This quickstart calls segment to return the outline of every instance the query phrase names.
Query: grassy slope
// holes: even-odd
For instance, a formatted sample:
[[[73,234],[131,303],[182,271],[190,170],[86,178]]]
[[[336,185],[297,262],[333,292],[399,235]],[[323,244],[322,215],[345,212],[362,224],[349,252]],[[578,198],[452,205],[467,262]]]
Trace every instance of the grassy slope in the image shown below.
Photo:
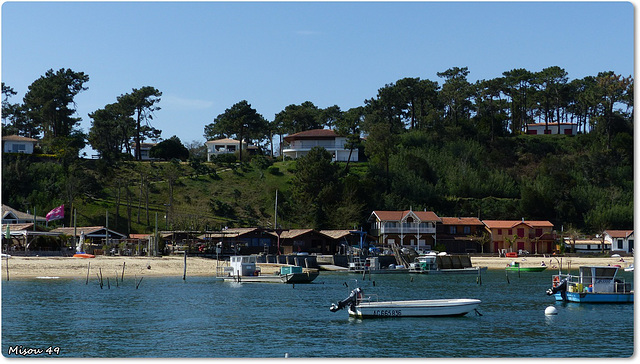
[[[292,175],[293,162],[287,161],[274,164],[280,173],[272,173],[268,170],[260,170],[252,164],[236,171],[226,167],[216,168],[218,178],[213,178],[209,175],[194,176],[192,167],[185,163],[181,164],[181,174],[174,186],[173,205],[169,215],[169,228],[202,230],[206,229],[218,229],[223,226],[270,226],[273,222],[275,195],[276,189],[286,192],[289,188]],[[124,233],[128,232],[148,233],[154,231],[156,212],[158,216],[158,230],[164,230],[167,222],[166,213],[169,200],[169,185],[163,174],[169,166],[169,162],[129,162],[113,170],[114,179],[103,189],[101,198],[86,201],[78,205],[78,225],[104,225],[107,209],[109,213],[109,227]],[[150,176],[151,181],[149,191],[149,225],[147,221],[144,198],[142,199],[140,211],[140,223],[138,223],[138,208],[140,192],[140,172]],[[127,209],[127,195],[124,185],[121,189],[120,206],[116,220],[116,203],[117,189],[115,185],[118,179],[129,180],[128,186],[131,215],[131,228],[126,225]]]

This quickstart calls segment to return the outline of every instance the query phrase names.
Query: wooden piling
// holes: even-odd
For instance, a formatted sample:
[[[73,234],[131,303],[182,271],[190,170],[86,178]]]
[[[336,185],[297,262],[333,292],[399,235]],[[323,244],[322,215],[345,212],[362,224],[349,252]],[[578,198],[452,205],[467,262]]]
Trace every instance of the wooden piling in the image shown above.
[[[124,275],[126,262],[123,262],[123,265],[121,278],[121,282],[123,282]],[[117,279],[117,276],[116,277]]]
[[[7,281],[11,280],[9,278],[9,256],[7,253],[6,260],[6,269]]]
[[[88,263],[88,267],[86,279],[86,285],[88,285],[89,276],[90,270],[90,260]]]
[[[186,280],[187,263],[187,252],[185,249],[184,254],[184,265],[183,280]]]

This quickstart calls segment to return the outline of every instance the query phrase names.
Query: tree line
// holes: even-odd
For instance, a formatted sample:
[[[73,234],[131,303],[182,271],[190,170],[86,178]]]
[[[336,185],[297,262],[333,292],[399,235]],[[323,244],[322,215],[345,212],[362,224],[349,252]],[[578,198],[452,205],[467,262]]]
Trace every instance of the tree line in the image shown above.
[[[515,68],[494,79],[470,82],[468,67],[454,67],[437,74],[441,82],[417,78],[404,78],[381,87],[373,98],[364,100],[363,105],[343,111],[336,105],[322,109],[308,101],[298,105],[288,105],[269,121],[243,100],[231,106],[203,127],[205,139],[231,137],[262,146],[266,155],[275,155],[273,140],[284,135],[312,129],[329,127],[347,138],[347,147],[367,161],[366,169],[352,172],[348,162],[341,167],[326,161],[327,154],[315,150],[296,168],[296,182],[289,196],[284,191],[282,199],[293,204],[284,210],[305,218],[300,223],[322,227],[362,224],[362,216],[373,209],[429,208],[443,215],[514,219],[514,214],[529,218],[542,218],[595,231],[600,229],[627,226],[633,215],[633,79],[609,71],[571,81],[564,69],[554,66],[535,72]],[[107,161],[116,161],[132,154],[131,148],[147,139],[158,140],[161,132],[151,125],[154,111],[158,111],[162,92],[148,85],[116,97],[115,102],[89,114],[93,125],[86,136],[78,127],[79,119],[74,117],[74,96],[87,89],[84,85],[89,79],[85,73],[62,69],[48,71],[31,85],[21,104],[11,104],[8,99],[17,93],[4,84],[2,105],[3,135],[12,134],[42,138],[43,150],[64,159],[74,158],[87,142]],[[559,122],[577,123],[579,135],[572,138],[562,136],[522,137],[529,123],[544,123],[549,130]],[[175,136],[164,141],[167,155],[186,155],[179,139]],[[83,178],[76,170],[64,167],[70,181]],[[306,202],[304,210],[294,206],[294,200]]]

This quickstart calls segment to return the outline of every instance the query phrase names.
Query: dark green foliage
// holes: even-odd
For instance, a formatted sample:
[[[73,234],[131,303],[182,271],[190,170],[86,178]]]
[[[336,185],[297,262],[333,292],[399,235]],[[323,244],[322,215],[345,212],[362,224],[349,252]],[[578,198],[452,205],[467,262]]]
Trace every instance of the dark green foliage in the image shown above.
[[[172,137],[159,143],[150,149],[150,157],[165,160],[169,160],[174,158],[183,161],[187,160],[189,157],[189,150],[185,147],[177,136],[172,136]]]

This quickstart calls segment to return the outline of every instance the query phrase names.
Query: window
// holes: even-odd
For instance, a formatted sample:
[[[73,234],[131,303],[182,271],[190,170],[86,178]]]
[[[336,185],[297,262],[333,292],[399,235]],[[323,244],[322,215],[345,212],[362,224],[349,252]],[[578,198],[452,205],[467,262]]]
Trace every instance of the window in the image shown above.
[[[508,234],[509,236],[513,235],[512,229],[508,229]]]
[[[623,239],[618,239],[617,244],[617,248],[619,249],[623,249]]]
[[[536,229],[535,232],[535,236],[538,237],[542,236],[542,229]]]
[[[465,226],[463,229],[465,234],[470,234],[471,232],[471,230],[469,226]]]
[[[457,232],[457,227],[455,226],[450,226],[449,229],[449,233],[452,234],[456,234]]]
[[[525,234],[524,233],[524,228],[518,228],[517,231],[517,236],[521,238],[523,238]]]
[[[497,232],[498,235],[502,235],[502,229],[498,229]]]

